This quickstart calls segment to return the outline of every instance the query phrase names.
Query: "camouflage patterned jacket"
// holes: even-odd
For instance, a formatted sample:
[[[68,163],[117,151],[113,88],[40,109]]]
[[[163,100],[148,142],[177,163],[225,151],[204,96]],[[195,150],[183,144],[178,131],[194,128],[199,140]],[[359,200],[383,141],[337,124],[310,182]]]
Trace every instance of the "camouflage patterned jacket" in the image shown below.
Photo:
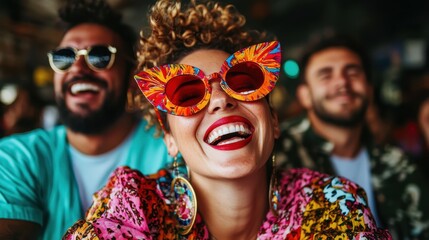
[[[368,133],[363,136],[365,148],[366,146],[370,158],[372,182],[379,217],[385,227],[389,229],[394,239],[406,240],[407,239],[429,239],[429,185],[420,169],[408,158],[403,153],[399,148],[390,145],[380,146],[375,146]],[[333,144],[320,137],[314,132],[308,119],[306,118],[301,118],[297,121],[283,126],[282,133],[276,147],[276,157],[278,164],[283,168],[292,168],[303,167],[334,175],[336,174],[330,160],[330,154],[333,148]]]

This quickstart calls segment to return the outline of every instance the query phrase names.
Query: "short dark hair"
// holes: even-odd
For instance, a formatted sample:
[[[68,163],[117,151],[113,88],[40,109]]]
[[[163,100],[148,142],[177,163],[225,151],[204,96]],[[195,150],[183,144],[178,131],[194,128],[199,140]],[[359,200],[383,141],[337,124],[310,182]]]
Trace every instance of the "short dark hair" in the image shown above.
[[[305,50],[300,61],[301,75],[300,77],[303,84],[306,81],[305,76],[305,72],[308,65],[309,60],[314,54],[329,48],[336,47],[342,47],[348,49],[358,55],[361,61],[364,73],[365,73],[367,81],[371,83],[372,76],[371,75],[372,73],[371,68],[370,59],[365,49],[358,43],[356,39],[352,38],[351,36],[338,34],[320,39],[319,41],[311,43]]]
[[[107,4],[105,0],[66,0],[65,3],[58,11],[59,16],[66,26],[67,31],[75,26],[86,23],[94,23],[108,28],[120,36],[123,41],[124,49],[125,54],[134,60],[136,55],[134,49],[137,39],[137,35],[132,27],[126,24],[122,20],[122,14],[114,10]]]

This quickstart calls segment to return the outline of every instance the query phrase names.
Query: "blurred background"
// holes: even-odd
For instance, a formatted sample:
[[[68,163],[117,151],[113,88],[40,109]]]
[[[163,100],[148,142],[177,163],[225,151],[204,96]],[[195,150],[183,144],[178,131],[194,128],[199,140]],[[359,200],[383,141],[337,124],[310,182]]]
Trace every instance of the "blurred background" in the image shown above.
[[[283,45],[283,65],[279,88],[273,98],[281,120],[286,120],[303,112],[294,99],[294,92],[300,72],[296,61],[309,41],[337,32],[350,34],[365,45],[372,59],[374,70],[373,79],[376,91],[376,101],[368,116],[369,121],[374,121],[374,128],[380,141],[389,141],[393,138],[400,139],[411,146],[413,131],[417,131],[411,123],[415,122],[418,106],[429,94],[429,1],[419,0],[378,1],[366,0],[231,0],[248,19],[250,26],[275,34]],[[0,136],[29,130],[38,127],[50,128],[59,122],[54,105],[52,85],[52,74],[46,54],[50,50],[56,47],[62,35],[61,27],[57,18],[57,11],[63,0],[1,0],[0,5],[0,101],[1,124]],[[148,7],[153,4],[155,0],[107,0],[110,4],[123,13],[125,21],[130,24],[138,31],[145,26]]]

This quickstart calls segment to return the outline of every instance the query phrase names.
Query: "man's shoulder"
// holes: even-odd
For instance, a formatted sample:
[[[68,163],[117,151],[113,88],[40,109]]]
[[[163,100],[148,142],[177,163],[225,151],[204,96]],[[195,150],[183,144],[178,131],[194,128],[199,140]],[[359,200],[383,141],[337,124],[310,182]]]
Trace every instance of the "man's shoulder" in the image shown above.
[[[143,119],[139,119],[137,123],[137,127],[134,128],[135,137],[141,138],[143,136],[156,139],[162,140],[162,132],[157,129],[156,126],[156,125],[148,123],[147,121]]]
[[[414,163],[410,157],[399,147],[391,144],[383,144],[379,145],[371,144],[373,145],[368,145],[366,146],[369,151],[370,158],[374,161],[375,161],[379,164],[388,165],[392,166],[406,163],[406,165],[412,164]]]
[[[278,142],[281,144],[280,151],[286,152],[299,150],[297,146],[301,148],[306,148],[306,144],[304,143],[308,137],[308,133],[311,129],[311,125],[309,120],[305,117],[297,117],[299,118],[290,119],[286,121],[281,124],[281,133]]]
[[[280,126],[281,134],[281,138],[286,139],[293,139],[300,138],[311,128],[311,124],[308,118],[302,116],[300,117],[299,117],[288,119],[282,122]]]
[[[124,164],[137,169],[141,171],[145,174],[155,173],[156,171],[165,166],[166,163],[172,162],[173,158],[168,155],[168,152],[163,140],[162,134],[158,132],[156,128],[152,126],[145,121],[141,120],[129,139],[130,143],[129,148],[126,159],[124,162]]]
[[[58,147],[59,141],[65,141],[65,128],[62,126],[58,126],[50,130],[42,129],[36,129],[28,132],[15,134],[0,139],[0,150],[10,149],[25,148],[36,148],[40,146],[45,146]]]
[[[398,181],[403,183],[416,181],[416,185],[421,185],[424,181],[421,180],[425,178],[424,173],[420,167],[417,161],[405,153],[401,148],[394,145],[388,144],[384,144],[380,145],[368,147],[368,151],[372,167],[372,172],[373,178],[376,178],[378,183],[382,181],[384,186],[394,186]]]
[[[282,131],[293,132],[301,132],[306,130],[311,127],[311,125],[307,116],[303,115],[301,116],[299,116],[292,118],[286,120],[281,123],[281,127]]]

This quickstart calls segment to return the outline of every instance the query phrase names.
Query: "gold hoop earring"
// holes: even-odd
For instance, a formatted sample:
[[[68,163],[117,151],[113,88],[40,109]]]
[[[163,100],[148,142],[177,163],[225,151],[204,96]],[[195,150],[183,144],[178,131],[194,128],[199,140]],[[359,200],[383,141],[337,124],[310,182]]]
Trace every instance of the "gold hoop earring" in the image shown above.
[[[275,157],[275,153],[272,156],[272,172],[270,180],[269,193],[269,197],[268,195],[270,206],[270,210],[273,214],[274,216],[278,216],[278,209],[280,200],[281,200],[279,188],[277,178],[277,169]]]
[[[193,226],[196,218],[197,210],[197,199],[193,188],[190,182],[185,178],[181,176],[177,160],[177,156],[175,156],[173,164],[174,170],[174,178],[171,184],[171,190],[173,194],[174,200],[174,213],[176,221],[176,228],[181,235],[185,235],[189,233]]]

